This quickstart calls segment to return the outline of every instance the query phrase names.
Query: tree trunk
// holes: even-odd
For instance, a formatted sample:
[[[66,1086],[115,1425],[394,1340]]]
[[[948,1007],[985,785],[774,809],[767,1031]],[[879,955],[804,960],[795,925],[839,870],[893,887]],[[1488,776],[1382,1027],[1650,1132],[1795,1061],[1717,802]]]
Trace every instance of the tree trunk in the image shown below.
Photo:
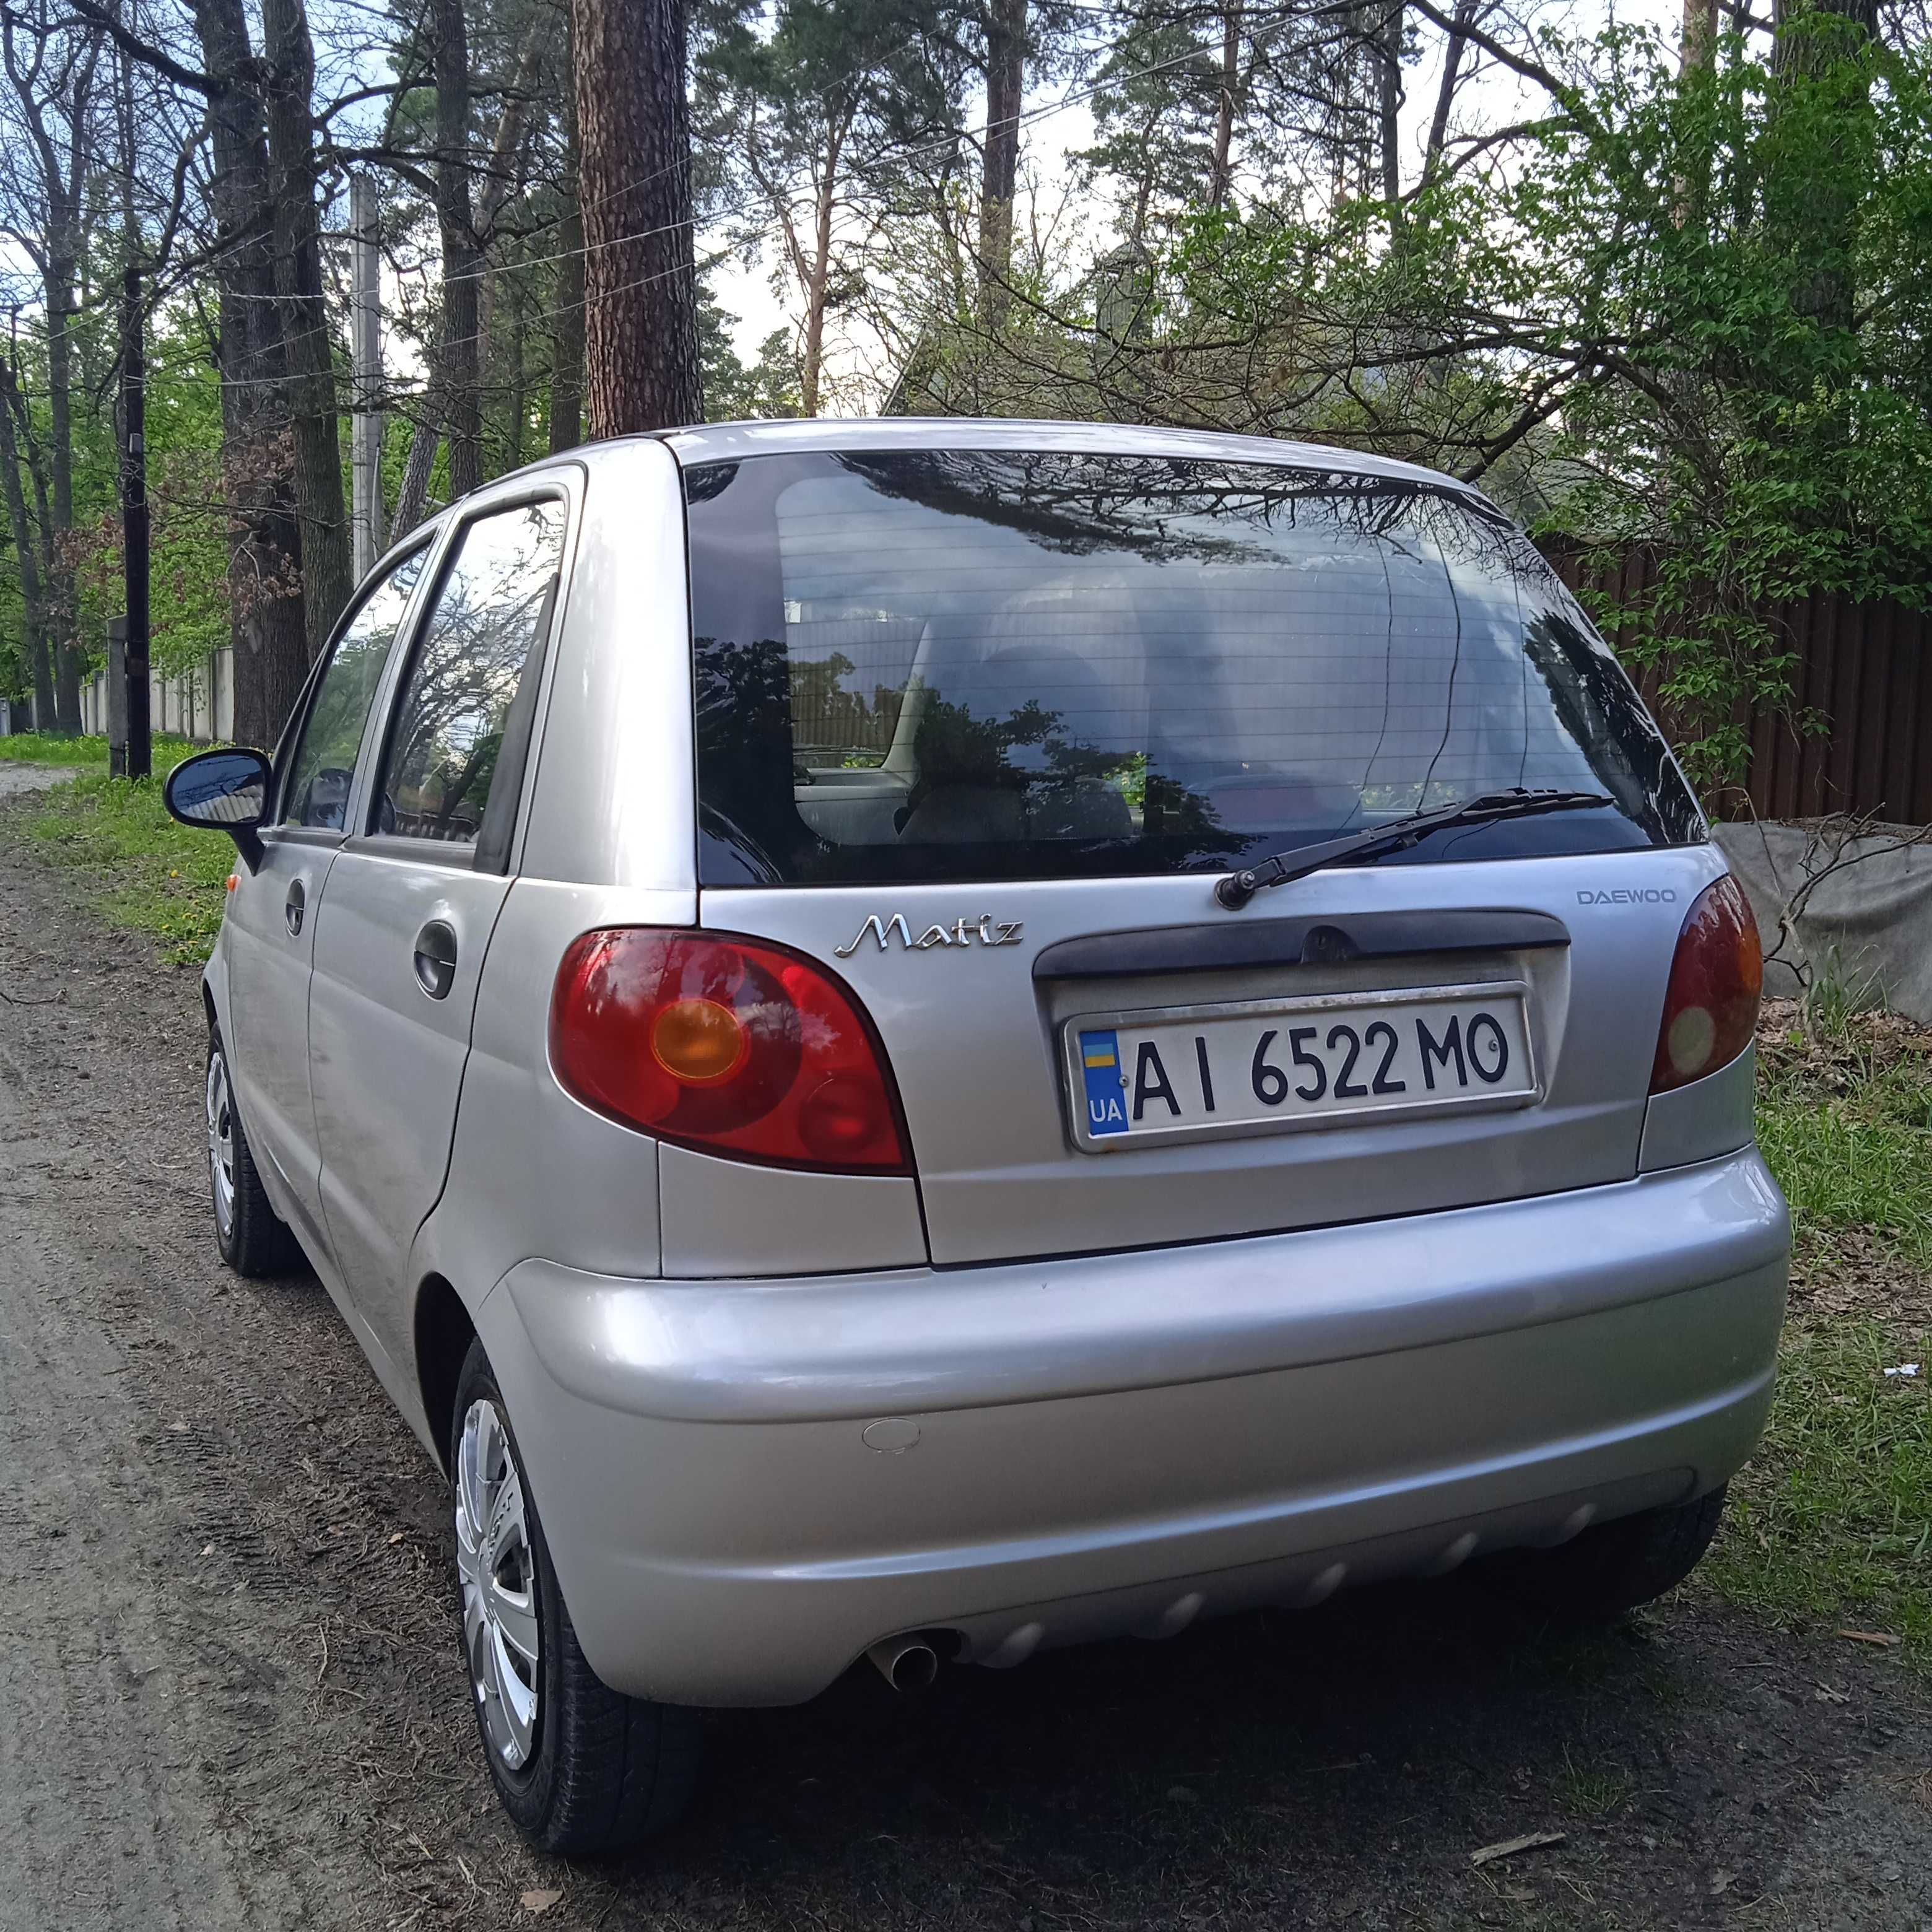
[[[224,482],[233,513],[230,538],[230,633],[236,742],[266,747],[275,742],[305,676],[308,656],[298,524],[295,516],[286,438],[286,358],[274,290],[268,214],[269,178],[263,101],[244,79],[256,71],[242,0],[196,0],[195,22],[207,69],[232,82],[211,104],[214,165],[211,183],[220,263],[220,343]]]
[[[427,508],[428,488],[440,436],[443,408],[439,368],[432,358],[422,396],[422,411],[415,425],[390,525],[392,542],[422,522]]]
[[[1714,66],[1718,31],[1718,0],[1683,0],[1680,46],[1680,74],[1685,84],[1712,74]],[[1708,166],[1701,164],[1694,170],[1680,172],[1675,178],[1676,200],[1672,218],[1679,228],[1702,226],[1710,188]]]
[[[1766,184],[1772,222],[1797,272],[1792,293],[1792,308],[1823,328],[1850,330],[1854,325],[1856,298],[1852,266],[1858,238],[1856,195],[1843,182],[1813,172],[1801,175],[1786,160],[1774,168]],[[1773,74],[1787,86],[1829,82],[1837,90],[1830,105],[1849,121],[1871,112],[1869,76],[1850,65],[1851,61],[1877,34],[1876,0],[1775,0],[1773,11],[1778,29],[1772,57]],[[1836,30],[1787,33],[1786,26],[1808,16],[1836,20]]]
[[[528,402],[524,305],[520,284],[513,283],[508,290],[512,314],[508,332],[505,460],[505,469],[512,471],[524,464]]]
[[[491,350],[499,280],[482,256],[482,251],[494,236],[496,223],[514,190],[520,185],[523,152],[530,106],[542,80],[542,55],[550,21],[546,12],[539,12],[527,28],[494,138],[488,168],[475,209],[474,232],[478,250],[477,366],[485,378],[493,362]],[[520,308],[518,326],[522,326]]]
[[[987,30],[987,124],[983,142],[979,252],[982,305],[990,318],[997,316],[1006,307],[1004,286],[1011,270],[1013,200],[1016,191],[1028,20],[1028,0],[990,0]]]
[[[820,413],[825,320],[830,280],[832,231],[839,168],[848,122],[842,116],[832,119],[815,198],[814,213],[814,254],[809,262],[800,262],[806,305],[806,326],[800,373],[801,406],[803,416],[810,419]]]
[[[1718,0],[1684,0],[1680,51],[1680,67],[1682,73],[1708,72],[1714,64],[1718,33]]]
[[[553,454],[575,446],[581,440],[584,339],[584,228],[579,185],[578,131],[574,86],[565,90],[564,115],[566,159],[566,214],[559,229],[558,248],[562,253],[555,286],[556,310],[553,325],[548,446]]]
[[[591,436],[604,437],[703,422],[692,217],[691,151],[685,81],[686,40],[683,0],[572,0],[582,212],[586,244],[585,384]]]
[[[480,487],[482,475],[478,340],[480,253],[476,246],[470,190],[470,81],[463,0],[434,0],[434,57],[437,124],[436,200],[442,271],[442,392],[448,439],[450,488],[452,501]]]
[[[13,365],[0,361],[0,468],[3,468],[8,512],[16,556],[24,610],[25,628],[34,686],[34,726],[41,733],[56,728],[56,699],[48,646],[46,603],[38,562],[39,536],[29,517],[21,480],[20,454],[16,434],[15,412],[20,403]]]
[[[322,295],[313,116],[314,51],[302,0],[262,0],[262,12],[269,81],[266,116],[275,289],[284,322],[308,656],[319,655],[352,590],[351,534],[344,498],[332,345]]]
[[[1404,16],[1403,0],[1390,0],[1376,35],[1379,87],[1379,146],[1382,196],[1396,213],[1394,218],[1399,224],[1401,179],[1399,116],[1402,98],[1402,52]]]
[[[570,251],[560,265],[556,288],[557,308],[552,332],[552,370],[549,412],[549,449],[553,454],[578,446],[582,438],[585,284],[581,215],[573,201],[572,211],[560,228],[560,248]]]
[[[74,77],[71,117],[67,132],[65,178],[50,182],[50,211],[58,217],[50,226],[48,276],[46,283],[51,478],[53,501],[50,586],[57,619],[56,700],[62,731],[81,730],[80,691],[85,655],[80,634],[78,604],[71,568],[61,548],[74,525],[74,488],[72,328],[80,255],[87,242],[82,226],[85,185],[90,164],[88,106],[98,52],[92,52]]]
[[[1468,27],[1473,24],[1480,0],[1456,0],[1451,29],[1448,38],[1437,100],[1427,136],[1420,179],[1425,186],[1432,181],[1440,168]]]
[[[1225,0],[1221,11],[1222,41],[1219,97],[1213,154],[1210,206],[1218,209],[1228,204],[1232,191],[1232,145],[1239,94],[1239,55],[1243,28],[1243,0]]]

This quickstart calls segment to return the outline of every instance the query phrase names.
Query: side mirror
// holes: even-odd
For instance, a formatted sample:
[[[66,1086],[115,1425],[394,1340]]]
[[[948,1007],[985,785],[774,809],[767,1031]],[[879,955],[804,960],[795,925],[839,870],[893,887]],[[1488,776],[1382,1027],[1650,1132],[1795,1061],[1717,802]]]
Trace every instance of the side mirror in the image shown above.
[[[225,748],[194,755],[174,768],[166,781],[163,794],[165,808],[176,820],[193,827],[224,830],[233,839],[242,859],[251,873],[258,868],[263,849],[256,832],[267,811],[272,780],[271,760],[258,750]]]

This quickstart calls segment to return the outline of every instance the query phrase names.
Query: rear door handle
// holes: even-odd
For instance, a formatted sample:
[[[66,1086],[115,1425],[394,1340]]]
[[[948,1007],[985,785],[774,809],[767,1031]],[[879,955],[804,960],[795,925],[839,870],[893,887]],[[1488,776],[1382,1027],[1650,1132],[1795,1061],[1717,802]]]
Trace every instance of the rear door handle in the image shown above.
[[[440,918],[425,923],[416,937],[413,962],[416,977],[424,994],[439,1000],[448,996],[454,983],[458,956],[457,936],[451,924]]]
[[[298,877],[290,881],[285,902],[285,920],[290,936],[299,936],[302,930],[305,913],[305,886],[303,880]]]

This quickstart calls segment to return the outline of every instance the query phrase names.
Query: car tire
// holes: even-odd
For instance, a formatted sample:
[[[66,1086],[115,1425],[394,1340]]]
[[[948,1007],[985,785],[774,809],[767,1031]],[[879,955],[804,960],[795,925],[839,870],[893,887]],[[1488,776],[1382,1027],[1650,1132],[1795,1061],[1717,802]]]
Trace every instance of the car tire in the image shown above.
[[[304,1258],[294,1235],[272,1206],[260,1177],[237,1107],[224,1043],[218,1027],[211,1027],[205,1085],[205,1106],[212,1201],[220,1251],[226,1264],[246,1279],[271,1279],[297,1271]]]
[[[1687,1504],[1642,1512],[1586,1528],[1570,1541],[1552,1550],[1517,1550],[1498,1553],[1481,1566],[1483,1580],[1501,1594],[1556,1621],[1575,1625],[1609,1622],[1664,1594],[1690,1576],[1714,1538],[1725,1506],[1727,1490],[1722,1485]]]
[[[452,1420],[449,1462],[458,1551],[462,1653],[487,1765],[503,1808],[532,1844],[544,1852],[572,1857],[614,1850],[668,1826],[684,1809],[695,1780],[701,1737],[697,1712],[624,1696],[604,1685],[584,1658],[562,1594],[501,1392],[481,1342],[472,1342],[460,1374]]]

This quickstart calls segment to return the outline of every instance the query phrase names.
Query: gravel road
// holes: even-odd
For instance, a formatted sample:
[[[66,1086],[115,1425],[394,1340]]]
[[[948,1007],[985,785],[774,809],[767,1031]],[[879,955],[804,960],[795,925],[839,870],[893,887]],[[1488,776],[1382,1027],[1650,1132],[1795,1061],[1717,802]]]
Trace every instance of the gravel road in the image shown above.
[[[476,1756],[454,1636],[442,1490],[312,1280],[248,1285],[218,1265],[208,1217],[198,1115],[202,1025],[196,981],[80,909],[76,874],[46,868],[8,831],[22,802],[0,805],[0,1928],[499,1926],[686,1928],[1588,1927],[1932,1928],[1932,1700],[1891,1654],[1833,1637],[1787,1638],[1691,1592],[1606,1636],[1566,1640],[1512,1620],[1465,1580],[1347,1597],[1311,1614],[1237,1619],[1174,1640],[1048,1656],[1014,1673],[958,1672],[926,1700],[897,1701],[863,1667],[812,1707],[718,1719],[704,1794],[686,1828],[623,1863],[574,1868],[532,1856],[497,1817]],[[1563,1841],[1473,1868],[1474,1849],[1532,1832]]]

